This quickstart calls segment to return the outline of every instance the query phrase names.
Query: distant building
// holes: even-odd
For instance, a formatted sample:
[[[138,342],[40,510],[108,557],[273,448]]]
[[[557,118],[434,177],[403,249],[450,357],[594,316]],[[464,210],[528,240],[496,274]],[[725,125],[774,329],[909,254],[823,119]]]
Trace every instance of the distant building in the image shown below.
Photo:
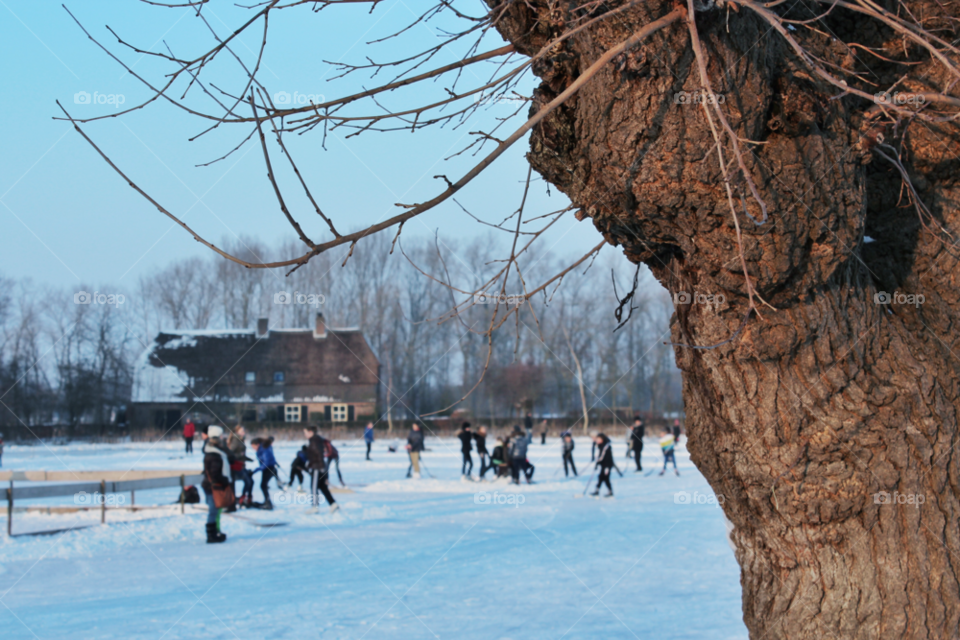
[[[327,329],[323,315],[318,313],[313,329],[269,329],[267,319],[259,319],[255,330],[209,330],[161,332],[135,363],[129,422],[134,426],[153,426],[164,429],[176,426],[186,414],[206,414],[210,420],[277,421],[293,423],[344,422],[376,416],[379,393],[379,361],[359,329]]]

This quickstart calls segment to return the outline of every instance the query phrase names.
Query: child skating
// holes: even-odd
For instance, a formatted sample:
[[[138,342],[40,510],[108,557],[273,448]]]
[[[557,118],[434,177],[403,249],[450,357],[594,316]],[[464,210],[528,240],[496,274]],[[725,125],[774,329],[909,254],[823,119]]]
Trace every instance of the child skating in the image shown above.
[[[676,476],[680,476],[675,459],[675,438],[669,430],[665,429],[661,433],[659,441],[664,458],[664,464],[663,469],[658,474],[663,476],[667,469],[668,463],[672,460]]]

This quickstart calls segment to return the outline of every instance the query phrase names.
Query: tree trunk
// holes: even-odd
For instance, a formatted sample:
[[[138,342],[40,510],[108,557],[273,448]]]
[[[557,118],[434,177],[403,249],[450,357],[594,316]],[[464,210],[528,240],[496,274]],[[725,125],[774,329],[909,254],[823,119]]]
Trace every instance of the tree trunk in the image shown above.
[[[741,140],[758,141],[745,160],[771,216],[765,225],[755,225],[740,211],[745,261],[756,290],[771,306],[751,313],[733,221],[705,108],[679,97],[701,89],[687,24],[679,22],[619,57],[532,131],[529,159],[534,168],[569,197],[613,245],[621,246],[629,260],[646,263],[678,302],[672,328],[677,362],[683,373],[688,441],[692,459],[724,502],[741,571],[744,619],[753,639],[892,638],[957,638],[960,624],[960,476],[957,417],[960,406],[960,263],[950,241],[960,232],[960,137],[954,124],[913,123],[907,128],[878,130],[865,115],[871,104],[822,85],[758,15],[744,8],[696,14],[714,90],[725,97],[722,109]],[[647,2],[575,35],[533,67],[543,83],[534,91],[533,113],[556,96],[607,50],[671,9],[669,2]],[[497,28],[522,54],[533,55],[578,15],[540,0],[513,4]],[[844,39],[879,48],[899,39],[838,8],[829,23],[835,39],[799,28],[795,36],[818,57],[852,69]],[[879,133],[905,148],[909,174],[936,221],[953,235],[945,241],[925,227],[903,193],[900,176],[871,149]],[[946,11],[960,17],[957,5],[917,2],[910,6],[932,22]],[[734,176],[735,200],[757,219],[762,215],[740,176]],[[909,72],[940,88],[950,83],[924,59]],[[877,87],[891,87],[906,68],[894,65],[878,70]],[[900,295],[883,305],[885,294]]]

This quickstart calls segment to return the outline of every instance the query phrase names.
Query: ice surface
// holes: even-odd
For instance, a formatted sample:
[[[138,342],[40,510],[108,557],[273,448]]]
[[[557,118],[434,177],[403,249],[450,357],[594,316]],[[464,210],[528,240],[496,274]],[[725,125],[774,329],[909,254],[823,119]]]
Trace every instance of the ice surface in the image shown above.
[[[531,444],[529,460],[537,467],[533,485],[513,486],[504,481],[471,482],[460,479],[459,441],[428,438],[423,479],[406,481],[407,455],[386,450],[401,440],[381,438],[373,445],[373,462],[365,462],[363,441],[335,442],[341,454],[341,472],[354,493],[336,493],[341,513],[308,513],[301,494],[273,492],[275,512],[243,511],[244,516],[288,525],[270,529],[224,515],[225,545],[205,544],[203,505],[182,516],[174,505],[179,489],[137,492],[136,505],[167,503],[168,507],[135,512],[108,511],[106,525],[99,525],[99,511],[66,515],[14,514],[14,533],[86,525],[90,528],[49,535],[0,538],[0,626],[3,638],[191,639],[334,638],[478,638],[505,639],[558,638],[744,639],[748,635],[741,621],[739,571],[726,539],[725,521],[704,478],[694,469],[682,444],[677,451],[681,477],[630,472],[621,437],[614,445],[624,478],[614,475],[615,499],[582,498],[585,478],[564,480],[557,438]],[[199,440],[194,456],[184,456],[181,443],[6,447],[4,469],[200,469]],[[300,442],[276,442],[275,452],[286,473]],[[579,437],[575,454],[582,473],[589,476],[589,440]],[[644,469],[660,468],[661,455],[651,439],[644,450]],[[23,504],[71,505],[71,499],[48,499]]]

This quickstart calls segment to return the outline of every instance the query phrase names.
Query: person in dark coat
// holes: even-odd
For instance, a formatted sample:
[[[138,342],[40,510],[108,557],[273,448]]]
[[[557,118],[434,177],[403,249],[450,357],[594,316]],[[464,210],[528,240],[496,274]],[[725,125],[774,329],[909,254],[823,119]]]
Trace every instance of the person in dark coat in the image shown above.
[[[308,469],[311,475],[311,498],[314,509],[319,510],[319,495],[321,492],[330,506],[331,512],[339,509],[327,485],[327,469],[325,459],[325,441],[317,432],[316,427],[304,429],[304,434],[308,441],[306,448]]]
[[[490,466],[494,468],[495,472],[495,477],[501,477],[506,475],[507,471],[507,459],[505,442],[503,438],[497,438],[496,443],[491,455],[491,462]]]
[[[291,464],[290,473],[290,487],[297,478],[299,485],[301,490],[304,479],[304,472],[307,471],[307,464],[308,460],[306,450],[307,452],[307,446],[303,445],[300,451],[298,451]]]
[[[604,497],[613,497],[612,486],[610,480],[611,471],[614,466],[614,460],[611,441],[605,434],[599,433],[594,439],[598,452],[596,466],[600,469],[596,489],[591,495],[595,496],[599,495],[600,488],[602,484],[606,484],[609,492]]]
[[[519,425],[514,426],[514,433],[509,448],[509,453],[512,479],[514,484],[519,484],[519,480],[521,471],[525,471],[528,464],[526,459],[528,445],[532,436],[528,437],[521,432]]]
[[[487,431],[485,427],[480,426],[474,436],[474,440],[476,444],[476,448],[480,462],[480,472],[479,476],[482,481],[484,475],[492,466],[489,462],[489,454],[485,444]]]
[[[472,449],[472,444],[474,435],[471,430],[471,424],[468,422],[463,422],[461,431],[456,435],[461,442],[462,462],[462,466],[461,473],[463,477],[470,477],[472,472],[473,464],[471,453]]]
[[[408,436],[406,448],[409,454],[411,463],[407,473],[407,478],[411,478],[411,473],[415,479],[420,478],[420,454],[424,449],[424,437],[419,425],[414,423]]]
[[[681,435],[681,430],[680,423],[679,419],[675,419],[674,422],[672,431],[676,445],[680,443]]]
[[[563,463],[564,467],[565,477],[569,476],[568,464],[573,473],[576,478],[578,474],[573,459],[573,453],[575,445],[572,435],[569,431],[565,431],[562,435],[562,441],[563,445],[562,454]]]
[[[228,476],[230,468],[230,460],[228,452],[221,441],[223,431],[221,427],[213,425],[208,428],[207,437],[202,449],[203,453],[204,478],[201,484],[208,507],[208,515],[206,525],[207,543],[220,543],[226,541],[226,535],[220,531],[220,518],[222,509],[216,507],[213,494],[214,487],[218,490],[226,489],[232,483]]]
[[[532,441],[533,429],[533,418],[531,413],[527,412],[524,419],[524,426],[526,434],[529,440]]]
[[[634,423],[631,428],[629,436],[630,440],[630,447],[634,456],[637,472],[642,471],[641,457],[643,446],[643,438],[645,434],[645,427],[643,421],[639,415],[634,417]]]

